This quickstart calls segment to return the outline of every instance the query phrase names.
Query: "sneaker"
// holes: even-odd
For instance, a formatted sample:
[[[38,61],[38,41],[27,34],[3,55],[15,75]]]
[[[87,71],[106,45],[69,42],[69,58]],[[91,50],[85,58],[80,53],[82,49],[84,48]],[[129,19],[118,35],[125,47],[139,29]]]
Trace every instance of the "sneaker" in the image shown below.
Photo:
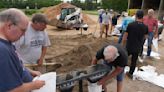
[[[143,63],[143,58],[139,56],[138,55],[138,59],[140,63]]]

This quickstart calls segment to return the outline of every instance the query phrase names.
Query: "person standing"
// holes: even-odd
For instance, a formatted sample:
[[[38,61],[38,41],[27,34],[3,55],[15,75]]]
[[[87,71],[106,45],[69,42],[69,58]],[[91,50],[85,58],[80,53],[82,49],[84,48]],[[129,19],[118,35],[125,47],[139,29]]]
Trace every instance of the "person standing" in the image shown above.
[[[127,15],[129,14],[125,12],[124,15],[124,17],[122,21],[122,31],[120,36],[118,42],[120,45],[122,43],[122,39],[124,34],[126,31],[128,24],[135,21],[135,19],[130,16]]]
[[[45,30],[46,26],[48,21],[45,15],[41,14],[34,14],[32,18],[32,22],[29,22],[27,30],[23,36],[17,41],[15,43],[16,48],[18,53],[19,53],[21,58],[23,59],[23,63],[26,64],[38,64],[38,66],[42,66],[44,59],[44,57],[46,53],[47,47],[50,46],[50,42],[47,32]]]
[[[129,24],[125,33],[124,32],[123,41],[123,45],[124,47],[126,42],[126,47],[128,54],[128,55],[132,55],[130,69],[129,73],[127,73],[130,78],[134,77],[133,76],[133,73],[135,69],[137,60],[138,58],[138,56],[143,46],[143,42],[148,32],[148,28],[143,22],[143,18],[144,14],[142,10],[138,10],[136,13],[136,21],[133,22]]]
[[[32,75],[35,76],[39,75],[39,72],[26,69],[23,65],[20,58],[19,58],[14,46],[12,43],[12,42],[16,41],[25,33],[28,23],[28,19],[26,15],[21,11],[19,9],[11,8],[0,12],[0,92],[29,92],[35,89],[38,89],[42,87],[45,83],[46,82],[38,80],[36,81],[32,81]]]
[[[117,24],[118,17],[115,11],[112,18],[112,26],[110,31],[110,35],[111,34]]]
[[[153,9],[149,9],[148,11],[148,15],[144,17],[143,21],[145,25],[149,26],[148,27],[148,31],[149,29],[148,34],[148,45],[147,56],[150,56],[152,48],[152,43],[153,37],[156,38],[158,37],[158,22],[156,18],[154,18],[154,10]]]
[[[98,20],[100,28],[100,32],[102,32],[102,14],[104,13],[104,9],[100,9],[99,11],[98,9],[98,13],[99,15]]]
[[[101,30],[100,35],[101,39],[104,32],[105,34],[105,36],[107,39],[109,27],[111,23],[111,16],[107,9],[106,9],[105,13],[102,14],[102,32]],[[104,31],[105,29],[105,33]]]
[[[95,63],[96,65],[98,61],[102,59],[103,59],[103,64],[107,65],[112,70],[113,67],[115,67],[112,72],[103,77],[98,83],[98,84],[102,85],[105,92],[108,92],[106,88],[106,84],[107,80],[109,80],[113,78],[113,77],[117,77],[117,92],[122,92],[123,85],[124,73],[124,68],[127,64],[128,58],[126,51],[121,45],[117,44],[118,45],[108,45],[104,47],[99,50],[94,58],[93,58],[92,62],[93,66]]]

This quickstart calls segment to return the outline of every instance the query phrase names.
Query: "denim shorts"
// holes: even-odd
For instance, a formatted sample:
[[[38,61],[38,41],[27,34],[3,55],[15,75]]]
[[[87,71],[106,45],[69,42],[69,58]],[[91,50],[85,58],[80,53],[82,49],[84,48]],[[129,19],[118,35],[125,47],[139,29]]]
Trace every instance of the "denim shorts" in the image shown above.
[[[123,69],[120,74],[118,74],[116,78],[118,82],[119,81],[123,81],[124,75],[124,69]],[[112,71],[113,65],[110,65],[112,64],[105,62],[107,61],[103,61],[103,65],[104,64],[110,67]]]

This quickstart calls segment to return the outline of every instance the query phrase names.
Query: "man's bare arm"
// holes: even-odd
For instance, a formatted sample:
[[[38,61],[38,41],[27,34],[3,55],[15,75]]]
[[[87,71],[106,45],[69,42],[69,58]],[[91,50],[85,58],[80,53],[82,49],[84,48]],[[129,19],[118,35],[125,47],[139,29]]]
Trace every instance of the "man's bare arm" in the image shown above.
[[[113,71],[111,72],[113,73],[110,73],[106,76],[102,78],[99,82],[99,84],[104,85],[107,80],[111,79],[116,76],[123,71],[124,68],[117,66],[115,70]]]

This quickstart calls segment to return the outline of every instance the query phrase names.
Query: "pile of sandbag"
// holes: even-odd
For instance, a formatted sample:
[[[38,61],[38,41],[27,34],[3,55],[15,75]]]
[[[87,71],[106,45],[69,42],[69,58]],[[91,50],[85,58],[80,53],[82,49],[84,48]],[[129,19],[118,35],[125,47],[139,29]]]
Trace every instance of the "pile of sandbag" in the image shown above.
[[[59,15],[61,11],[62,8],[75,8],[77,7],[68,3],[60,3],[60,4],[53,6],[45,8],[40,9],[43,11],[43,12],[48,18],[50,22],[49,24],[55,26],[57,24],[58,20],[56,19],[57,15]],[[88,25],[93,24],[96,22],[94,21],[87,16],[86,14],[82,13],[82,15],[84,23],[87,23]]]

